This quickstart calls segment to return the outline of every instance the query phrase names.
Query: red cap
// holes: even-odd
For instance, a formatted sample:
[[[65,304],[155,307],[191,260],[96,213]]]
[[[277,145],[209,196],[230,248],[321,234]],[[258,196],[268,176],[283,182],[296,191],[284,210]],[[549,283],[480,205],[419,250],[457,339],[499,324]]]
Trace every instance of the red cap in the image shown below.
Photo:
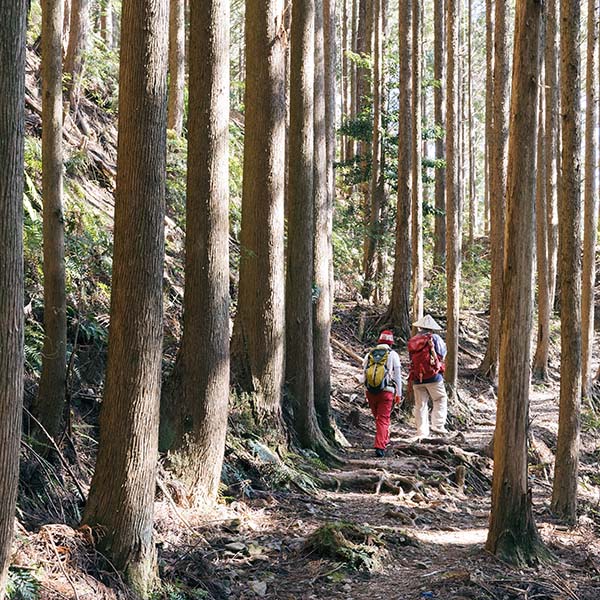
[[[393,332],[389,330],[385,330],[381,332],[378,340],[378,344],[382,344],[393,345],[394,341]]]

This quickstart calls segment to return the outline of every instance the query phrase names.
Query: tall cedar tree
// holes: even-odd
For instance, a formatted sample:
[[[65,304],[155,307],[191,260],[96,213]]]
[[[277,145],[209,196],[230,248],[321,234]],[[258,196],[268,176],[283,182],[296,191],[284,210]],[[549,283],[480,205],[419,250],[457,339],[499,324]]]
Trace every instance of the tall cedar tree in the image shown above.
[[[507,185],[506,259],[504,269],[503,307],[497,416],[494,451],[494,469],[490,523],[486,548],[508,562],[522,565],[536,562],[547,555],[536,528],[533,516],[527,466],[527,438],[529,405],[530,357],[530,341],[528,333],[532,329],[533,315],[532,272],[533,266],[536,174],[534,168],[522,170],[522,165],[535,165],[536,159],[538,95],[541,66],[541,31],[543,4],[542,0],[525,0],[517,7],[511,107],[510,140],[508,160]]]
[[[597,175],[598,117],[598,96],[597,83],[598,79],[596,54],[597,53],[598,30],[596,0],[588,0],[587,31],[586,103],[585,156],[584,224],[584,243],[582,277],[582,390],[584,396],[589,395],[592,381],[592,373],[591,366],[594,336],[594,312],[595,256],[598,220]]]
[[[548,259],[547,212],[547,180],[546,146],[547,142],[546,133],[546,94],[541,92],[539,100],[538,131],[536,166],[536,206],[535,211],[536,217],[535,221],[536,233],[536,256],[535,263],[536,267],[538,319],[536,357],[540,346],[542,332],[544,331],[544,314],[548,315],[548,292],[549,288],[548,275]],[[545,72],[540,75],[540,85],[543,92],[545,85]],[[535,356],[532,366],[532,377],[537,379],[538,375],[535,368]],[[545,24],[548,19],[544,19],[542,39],[545,39]]]
[[[229,389],[229,284],[228,175],[229,71],[229,0],[190,0],[190,55],[188,138],[188,164],[186,218],[186,245],[183,346],[183,393],[173,398],[177,412],[179,434],[171,450],[171,464],[177,476],[184,484],[192,501],[213,501],[217,494],[224,452],[227,421]]]
[[[412,245],[412,305],[411,316],[413,321],[419,320],[423,315],[424,292],[423,241],[423,200],[422,169],[422,102],[422,79],[421,75],[422,61],[422,20],[423,16],[421,0],[413,0],[412,7],[412,145],[412,210],[411,223],[412,233],[411,237]]]
[[[546,380],[548,376],[548,361],[550,345],[550,321],[555,292],[557,252],[557,177],[558,119],[558,51],[557,0],[547,0],[544,61],[545,93],[544,153],[545,187],[545,210],[541,213],[536,226],[542,230],[541,234],[545,236],[546,251],[538,256],[538,263],[544,262],[544,265],[538,264],[538,269],[543,268],[545,272],[541,274],[538,290],[538,323],[537,344],[533,362],[533,376],[537,379]]]
[[[101,0],[100,5],[101,14],[100,17],[100,31],[102,39],[109,50],[113,45],[113,10],[111,0]]]
[[[63,118],[62,79],[62,44],[63,6],[62,0],[43,0],[42,5],[42,63],[41,67],[42,89],[42,172],[44,272],[44,345],[42,355],[42,368],[38,394],[33,411],[43,427],[54,439],[58,438],[65,406],[67,322],[66,309],[64,227],[63,200],[63,177],[62,122]]]
[[[486,353],[480,368],[481,372],[494,381],[497,377],[499,349],[500,321],[502,312],[502,283],[504,252],[503,248],[504,240],[506,173],[506,155],[508,132],[509,70],[507,15],[508,17],[508,0],[495,0],[494,61],[493,71],[492,130],[489,149],[490,157],[489,171],[490,177],[490,239],[491,261],[490,302],[489,334]]]
[[[0,37],[0,163],[3,167],[0,172],[0,278],[0,597],[4,597],[4,590],[11,553],[18,482],[23,386],[24,346],[23,301],[24,291],[22,231],[23,220],[24,122],[26,7],[26,0],[0,0],[0,12],[4,21]]]
[[[341,27],[341,71],[340,82],[341,86],[340,103],[342,121],[350,117],[350,77],[348,53],[348,6],[349,0],[341,0],[342,4]],[[340,147],[340,161],[345,162],[349,157],[347,150],[348,142],[347,136],[342,136]]]
[[[581,168],[579,151],[581,138],[580,107],[580,56],[579,52],[581,7],[580,3],[567,0],[560,1],[560,74],[562,154],[559,194],[559,258],[561,337],[560,396],[559,421],[554,481],[551,506],[553,511],[569,523],[576,522],[579,453],[581,385]]]
[[[168,108],[167,126],[178,134],[182,132],[184,109],[185,65],[186,34],[185,15],[185,0],[170,0],[169,31],[169,85]]]
[[[329,437],[333,439],[330,399],[331,386],[330,343],[331,307],[330,290],[330,238],[329,233],[330,195],[328,165],[328,133],[326,111],[325,33],[324,28],[325,19],[324,4],[317,3],[315,10],[315,39],[314,128],[314,262],[314,283],[316,290],[316,298],[313,305],[314,396],[317,416],[321,430]]]
[[[334,292],[335,288],[333,262],[333,217],[336,189],[334,165],[336,154],[336,0],[323,0],[324,22],[324,57],[325,79],[325,110],[327,157],[328,207],[327,229],[328,233],[329,293],[330,318],[333,312]],[[327,326],[331,329],[331,318]]]
[[[281,412],[284,375],[285,323],[284,277],[284,159],[286,106],[285,91],[285,39],[281,34],[283,26],[284,0],[249,0],[246,4],[246,48],[244,167],[241,227],[238,309],[234,325],[232,348],[232,363],[236,385],[249,394],[254,419],[277,437],[284,438]]]
[[[68,44],[64,65],[64,71],[67,76],[67,88],[71,105],[71,110],[76,112],[77,110],[81,89],[85,56],[85,52],[88,46],[90,31],[90,20],[91,0],[71,0],[70,20]]]
[[[444,8],[445,0],[434,0],[434,77],[438,84],[434,89],[434,118],[436,126],[443,132],[445,126],[445,112],[444,108],[445,90],[445,13]],[[446,170],[444,166],[435,169],[435,204],[436,212],[434,220],[434,265],[441,268],[445,262],[446,243],[445,220],[445,198]],[[445,140],[443,135],[438,134],[435,143],[435,156],[437,160],[445,159]]]
[[[399,0],[399,58],[401,74],[398,103],[399,108],[398,139],[398,189],[394,271],[391,298],[387,320],[394,324],[402,338],[407,339],[410,335],[410,294],[411,272],[411,244],[410,233],[412,186],[412,158],[411,145],[413,137],[412,130],[412,0]]]
[[[317,422],[314,400],[314,378],[312,299],[314,219],[313,195],[314,165],[313,155],[314,149],[314,22],[315,0],[300,0],[293,3],[291,42],[288,207],[288,251],[286,297],[286,375],[288,399],[292,408],[294,428],[300,444],[304,447],[324,451],[325,443]],[[319,0],[317,6],[320,11],[323,3]]]
[[[381,0],[373,0],[374,20],[373,81],[373,123],[371,147],[372,161],[370,189],[370,200],[368,232],[366,237],[365,270],[363,288],[361,293],[364,298],[371,299],[377,284],[375,280],[377,269],[377,255],[379,248],[379,241],[381,234],[381,216],[383,204],[384,184],[382,169],[382,109],[383,93],[382,80],[383,18]]]
[[[456,389],[458,376],[459,295],[459,289],[461,262],[461,204],[459,195],[458,132],[458,63],[457,59],[459,24],[457,17],[457,0],[448,0],[447,9],[447,76],[446,121],[447,174],[446,185],[446,239],[447,243],[446,256],[447,288],[447,336],[448,354],[446,360],[446,380],[454,393]]]
[[[478,225],[478,203],[476,195],[476,174],[475,153],[474,134],[475,125],[473,94],[473,7],[472,0],[468,0],[468,19],[467,42],[467,74],[466,78],[467,94],[467,121],[465,125],[467,132],[468,139],[467,143],[469,160],[469,175],[468,179],[469,183],[468,193],[469,197],[469,243],[472,248]]]
[[[494,0],[485,0],[486,8],[486,66],[485,121],[485,147],[484,164],[485,176],[484,180],[485,184],[484,203],[485,234],[489,237],[490,229],[490,207],[491,191],[490,172],[491,156],[490,151],[492,136],[493,76],[494,29]]]
[[[102,528],[100,548],[143,596],[151,586],[155,568],[155,551],[152,527],[156,476],[163,326],[162,287],[163,275],[166,153],[166,117],[168,38],[168,0],[129,0],[123,3],[122,36],[128,42],[121,47],[119,97],[120,101],[117,179],[116,185],[111,320],[105,393],[100,419],[100,441],[96,467],[84,516],[84,523]]]

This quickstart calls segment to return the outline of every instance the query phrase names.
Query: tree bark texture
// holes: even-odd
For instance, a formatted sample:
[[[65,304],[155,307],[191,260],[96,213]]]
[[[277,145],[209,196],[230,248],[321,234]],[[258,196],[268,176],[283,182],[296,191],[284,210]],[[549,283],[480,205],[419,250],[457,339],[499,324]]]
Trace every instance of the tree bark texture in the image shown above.
[[[315,0],[299,0],[293,4],[291,46],[289,155],[287,276],[286,295],[286,374],[288,399],[293,415],[293,425],[300,444],[304,447],[318,449],[320,432],[317,422],[314,400],[314,380],[312,298],[313,267],[314,213],[313,201],[314,159],[314,24]],[[321,7],[323,2],[317,2],[317,6]]]
[[[509,85],[508,26],[507,22],[508,12],[508,0],[495,0],[494,67],[493,88],[492,133],[490,148],[490,233],[491,267],[489,336],[486,353],[479,370],[493,381],[497,378],[500,326],[502,306],[504,239],[506,177],[506,154],[508,134],[508,101],[510,96]]]
[[[102,528],[100,547],[142,596],[147,593],[154,579],[155,553],[152,531],[156,474],[163,324],[162,295],[164,239],[166,148],[166,113],[168,37],[168,0],[130,0],[123,5],[122,26],[123,38],[129,42],[121,48],[118,160],[115,207],[114,244],[111,314],[105,394],[100,419],[100,441],[97,461],[84,518],[85,523]]]
[[[597,69],[598,63],[596,59],[597,51],[598,32],[596,4],[594,0],[588,0],[587,29],[586,105],[585,156],[584,218],[582,284],[582,391],[584,396],[589,396],[592,380],[592,370],[591,366],[593,350],[594,332],[594,312],[595,262],[598,218],[597,177],[598,131],[598,92],[597,88],[598,76]]]
[[[545,146],[547,142],[546,131],[546,113],[545,94],[540,94],[538,128],[538,143],[536,165],[537,176],[536,191],[536,249],[537,283],[538,314],[537,347],[533,362],[532,374],[535,379],[545,380],[547,376],[546,369],[536,368],[538,353],[544,344],[543,336],[547,336],[549,341],[548,320],[550,308],[549,303],[548,258],[547,209],[547,176]],[[543,91],[544,78],[541,76],[541,83]]]
[[[459,291],[461,264],[461,201],[459,196],[458,133],[458,113],[457,109],[458,75],[457,53],[458,42],[457,0],[447,0],[447,95],[446,102],[447,170],[446,193],[446,238],[447,242],[446,259],[447,287],[447,353],[445,378],[454,395],[457,386],[460,300]]]
[[[467,72],[466,76],[467,82],[467,120],[466,125],[469,173],[468,179],[469,185],[468,189],[469,199],[469,244],[473,246],[478,227],[478,203],[476,195],[476,166],[475,161],[474,126],[475,120],[473,102],[473,31],[473,13],[472,0],[468,0],[468,19],[467,42]]]
[[[445,43],[445,13],[444,8],[445,0],[434,0],[434,77],[438,84],[434,89],[434,117],[435,123],[441,131],[445,129],[445,109],[444,105],[446,84]],[[445,203],[446,167],[440,167],[435,169],[435,188],[434,192],[436,213],[434,221],[434,266],[441,268],[445,263],[446,242],[445,221]],[[445,134],[436,136],[435,147],[435,156],[437,160],[445,159]]]
[[[22,230],[23,226],[24,119],[26,8],[26,0],[0,0],[0,8],[3,19],[2,35],[0,35],[0,159],[2,166],[0,173],[0,459],[0,597],[4,597],[4,591],[11,554],[18,482],[24,371],[24,345],[23,300],[24,290]]]
[[[550,321],[553,309],[556,274],[557,246],[557,186],[558,110],[558,68],[557,6],[555,0],[548,0],[547,5],[544,58],[545,98],[545,125],[544,154],[546,187],[545,210],[542,214],[538,213],[539,225],[543,227],[546,238],[546,286],[538,289],[538,329],[536,350],[533,361],[533,376],[541,380],[548,380],[548,361],[550,346]]]
[[[221,475],[227,425],[229,386],[229,189],[228,176],[229,76],[229,0],[190,0],[190,81],[188,141],[188,162],[196,167],[188,170],[187,183],[183,358],[183,405],[178,412],[183,424],[184,435],[176,441],[170,455],[170,461],[178,477],[185,485],[192,501],[213,502],[216,498]]]
[[[351,119],[356,119],[357,113],[357,68],[354,61],[348,59],[349,93],[349,113]],[[350,46],[351,52],[357,52],[357,46],[358,0],[352,0],[351,9]],[[353,159],[356,153],[356,145],[352,137],[348,136],[346,144],[346,160]]]
[[[89,40],[91,0],[71,0],[69,38],[67,50],[64,63],[64,74],[68,75],[67,86],[72,111],[76,113],[81,90],[84,67],[84,55],[88,45]]]
[[[327,154],[328,217],[327,221],[328,243],[329,281],[329,293],[330,319],[333,312],[334,293],[335,287],[333,261],[333,215],[336,192],[335,171],[334,167],[336,155],[336,28],[336,0],[323,0],[324,22],[324,54],[325,76],[325,111]],[[342,148],[340,146],[340,157]]]
[[[371,149],[372,159],[370,190],[369,222],[367,231],[364,266],[364,279],[361,294],[365,299],[370,300],[373,296],[376,287],[377,259],[377,254],[381,232],[381,219],[383,183],[381,179],[381,135],[382,119],[381,114],[382,90],[382,35],[381,0],[373,0],[374,20],[373,82],[373,123]]]
[[[562,143],[561,172],[559,188],[559,258],[561,337],[560,395],[559,424],[554,481],[551,507],[554,512],[569,523],[576,522],[579,452],[581,385],[581,195],[580,187],[581,169],[579,150],[581,137],[579,84],[580,80],[579,30],[581,9],[579,3],[560,0],[561,21],[560,28],[560,84],[562,125],[561,130]]]
[[[313,350],[314,372],[314,399],[317,416],[320,427],[328,436],[332,436],[330,396],[331,386],[330,349],[331,303],[329,286],[330,282],[329,216],[330,196],[328,169],[328,132],[326,114],[326,95],[330,91],[326,89],[325,62],[324,4],[316,1],[314,25],[314,61],[314,131],[313,150],[314,162],[314,249],[313,247],[315,299],[313,303]]]
[[[413,0],[412,5],[412,117],[412,198],[411,221],[412,263],[412,303],[411,318],[413,322],[419,320],[423,315],[424,292],[423,251],[423,196],[422,173],[422,116],[421,103],[422,91],[421,87],[422,37],[422,9],[420,0]]]
[[[490,167],[491,159],[490,150],[493,131],[492,119],[493,93],[494,46],[494,0],[486,0],[486,86],[485,109],[485,154],[484,161],[485,165],[484,192],[484,226],[485,234],[489,236],[490,230],[490,203],[491,197]]]
[[[249,394],[254,417],[275,435],[283,435],[281,412],[284,375],[285,327],[284,274],[284,178],[285,169],[283,148],[286,142],[285,40],[282,36],[285,0],[252,0],[246,3],[246,62],[244,168],[241,231],[241,247],[238,304],[232,347],[233,369],[237,385]]]
[[[37,399],[34,405],[34,412],[44,428],[55,440],[59,436],[65,405],[66,383],[66,354],[67,332],[63,197],[62,102],[62,38],[63,12],[61,0],[43,0],[42,8],[42,171],[44,274],[44,343],[42,355],[42,369]]]
[[[535,563],[545,556],[545,552],[534,521],[528,477],[527,458],[527,437],[529,402],[530,362],[530,335],[533,318],[533,299],[531,276],[533,267],[536,177],[535,168],[523,169],[521,165],[536,165],[538,95],[540,67],[542,8],[542,0],[524,0],[517,8],[515,28],[515,41],[507,183],[506,259],[504,270],[504,289],[497,415],[494,448],[494,468],[490,522],[486,548],[504,560],[519,565]]]
[[[340,105],[342,118],[342,122],[350,118],[350,110],[351,106],[350,95],[351,86],[348,53],[349,48],[348,45],[349,36],[348,27],[348,4],[349,0],[341,0],[342,4],[341,28],[342,32],[341,37],[341,95]],[[346,136],[342,136],[340,147],[340,161],[345,162],[349,157],[347,149],[348,147],[348,140]]]
[[[411,231],[410,227],[411,217],[412,185],[412,153],[411,146],[413,137],[412,132],[412,0],[399,0],[399,57],[401,78],[399,87],[398,160],[398,188],[395,257],[391,299],[389,310],[389,320],[396,328],[401,338],[408,340],[410,334],[410,317],[411,299],[410,295],[411,273]]]
[[[184,109],[186,34],[185,19],[185,0],[170,0],[169,33],[169,85],[168,108],[167,127],[175,131],[179,136],[182,132]]]
[[[107,48],[110,49],[113,47],[113,10],[111,0],[103,0],[101,6],[100,25],[102,38]]]

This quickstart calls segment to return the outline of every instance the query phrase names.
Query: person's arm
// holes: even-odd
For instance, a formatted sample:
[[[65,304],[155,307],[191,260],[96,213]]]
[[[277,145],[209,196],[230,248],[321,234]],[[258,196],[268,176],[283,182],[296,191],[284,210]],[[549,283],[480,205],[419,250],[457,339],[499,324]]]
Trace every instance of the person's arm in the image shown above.
[[[401,400],[402,396],[402,387],[401,370],[401,366],[400,359],[398,353],[394,351],[390,354],[391,362],[391,378],[393,381],[395,389],[395,397],[394,399],[395,403],[399,404]]]
[[[436,353],[440,358],[442,360],[444,360],[447,353],[447,349],[446,345],[444,341],[438,334],[433,334],[433,342]]]
[[[363,360],[363,366],[361,372],[359,376],[359,382],[363,384],[364,384],[366,379],[365,374],[366,369],[368,360],[368,354],[365,356]]]

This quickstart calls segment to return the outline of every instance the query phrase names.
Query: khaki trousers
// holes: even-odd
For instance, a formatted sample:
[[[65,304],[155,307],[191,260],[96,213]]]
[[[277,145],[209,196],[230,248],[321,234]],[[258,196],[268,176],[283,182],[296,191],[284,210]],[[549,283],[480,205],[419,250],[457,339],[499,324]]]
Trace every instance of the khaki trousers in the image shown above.
[[[443,379],[438,382],[419,384],[413,384],[413,390],[415,398],[415,402],[414,413],[418,437],[428,437],[430,432],[429,421],[429,398],[431,398],[433,405],[431,416],[431,429],[436,432],[444,432],[447,415],[447,408],[448,400]]]

